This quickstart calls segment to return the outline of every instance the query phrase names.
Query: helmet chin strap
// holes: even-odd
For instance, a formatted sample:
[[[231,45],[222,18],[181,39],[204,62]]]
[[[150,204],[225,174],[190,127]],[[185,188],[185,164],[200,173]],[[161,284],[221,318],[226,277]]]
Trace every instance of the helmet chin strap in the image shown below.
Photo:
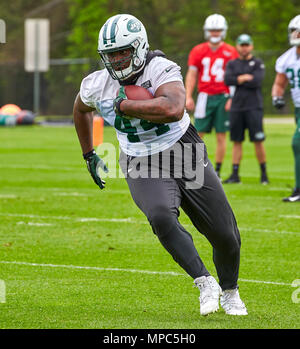
[[[216,44],[222,41],[222,40],[221,36],[217,37],[210,37],[209,40],[212,44]]]
[[[133,71],[132,66],[133,66],[132,62],[132,58],[128,67],[120,71],[115,71],[116,76],[117,74],[118,80],[122,80],[122,77],[125,76],[129,76],[130,79],[130,76]],[[126,80],[125,78],[124,80]]]

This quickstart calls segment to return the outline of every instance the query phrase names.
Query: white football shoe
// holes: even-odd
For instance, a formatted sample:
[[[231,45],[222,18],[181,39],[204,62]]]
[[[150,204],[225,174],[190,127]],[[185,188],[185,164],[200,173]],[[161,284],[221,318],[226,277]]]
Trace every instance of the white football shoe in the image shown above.
[[[240,297],[238,289],[236,288],[237,289],[225,290],[224,290],[222,294],[220,299],[220,303],[223,309],[225,310],[226,314],[233,315],[248,315],[247,310],[245,305],[242,301]]]
[[[195,278],[194,282],[196,286],[200,291],[200,298],[199,296],[200,304],[200,315],[207,315],[214,312],[218,311],[219,307],[219,299],[222,292],[221,288],[217,282],[214,277],[210,276],[206,277],[206,276]]]

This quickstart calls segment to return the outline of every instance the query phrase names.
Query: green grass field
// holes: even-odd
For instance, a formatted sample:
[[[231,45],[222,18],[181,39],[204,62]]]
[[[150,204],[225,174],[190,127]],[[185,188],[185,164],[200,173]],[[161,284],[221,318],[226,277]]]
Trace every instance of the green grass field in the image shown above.
[[[254,155],[254,147],[248,141],[244,143],[244,155],[241,167],[242,185],[223,185],[238,221],[242,239],[240,277],[240,294],[247,306],[249,315],[245,317],[233,317],[226,315],[223,310],[204,318],[200,316],[198,299],[199,291],[193,287],[192,279],[186,275],[161,246],[144,217],[133,202],[124,179],[107,179],[106,190],[99,191],[85,168],[74,127],[29,127],[1,128],[0,169],[0,276],[1,282],[0,328],[39,328],[161,329],[215,329],[236,328],[267,329],[299,328],[300,303],[295,294],[298,290],[290,285],[293,281],[300,278],[299,268],[300,204],[283,203],[280,199],[290,193],[294,183],[291,138],[295,125],[266,124],[265,128],[267,136],[266,144],[270,185],[266,186],[259,185],[259,168]],[[193,227],[182,211],[180,220],[192,234],[201,257],[212,274],[216,277],[211,247],[204,237]],[[222,174],[223,179],[229,175],[231,168],[231,144],[229,143]],[[214,133],[205,138],[210,158],[214,163],[215,139]],[[104,141],[117,144],[114,129],[105,127]]]

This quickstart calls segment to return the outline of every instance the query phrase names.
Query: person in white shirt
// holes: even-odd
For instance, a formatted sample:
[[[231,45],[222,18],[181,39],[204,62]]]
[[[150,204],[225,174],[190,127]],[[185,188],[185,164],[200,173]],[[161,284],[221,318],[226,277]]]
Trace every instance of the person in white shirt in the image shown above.
[[[194,280],[195,285],[200,289],[200,314],[205,315],[219,310],[219,300],[228,315],[247,315],[246,307],[240,298],[237,284],[240,258],[240,236],[236,221],[221,184],[207,155],[204,144],[191,123],[185,108],[185,91],[179,66],[166,58],[162,51],[150,51],[146,31],[142,23],[136,17],[126,14],[119,14],[108,19],[99,32],[98,51],[106,68],[93,73],[84,78],[74,104],[74,122],[83,154],[89,171],[96,184],[103,190],[105,182],[100,178],[99,167],[107,171],[106,166],[93,149],[92,134],[92,111],[97,110],[109,124],[115,127],[121,150],[120,165],[129,187],[132,198],[148,219],[153,231],[163,246],[173,258]],[[185,211],[199,232],[205,235],[213,247],[213,258],[219,279],[219,283],[210,274],[204,265],[194,245],[192,237],[178,221],[180,207]],[[155,97],[144,100],[130,100],[126,94],[126,85],[143,86]],[[189,170],[194,167],[202,174],[203,183],[197,187],[190,186],[194,183],[185,171],[181,177],[176,175],[177,170],[187,166]],[[167,153],[173,166],[168,176],[162,175],[155,177],[149,174],[152,164],[158,160],[159,170],[165,170],[164,157]],[[178,160],[169,150],[174,148],[181,150],[191,149],[192,157],[187,160],[184,156]],[[132,176],[136,165],[141,165],[145,159],[146,169],[138,176]],[[200,144],[204,150],[200,159],[198,156],[197,149]]]
[[[300,15],[296,15],[290,22],[288,26],[289,42],[292,47],[283,54],[277,59],[275,68],[276,72],[276,76],[272,88],[272,95],[273,105],[280,110],[285,104],[283,95],[288,84],[290,84],[290,88],[291,94],[295,108],[296,129],[292,141],[292,146],[294,157],[295,185],[294,189],[290,196],[283,199],[286,202],[296,202],[300,201]]]

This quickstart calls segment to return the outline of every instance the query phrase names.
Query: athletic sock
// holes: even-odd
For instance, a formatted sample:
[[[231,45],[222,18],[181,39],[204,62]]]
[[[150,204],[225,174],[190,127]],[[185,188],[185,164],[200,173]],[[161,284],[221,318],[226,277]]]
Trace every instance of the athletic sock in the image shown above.
[[[265,162],[260,164],[261,174],[266,174],[266,163]]]
[[[222,164],[223,163],[216,163],[215,171],[218,173],[220,173],[221,168]]]
[[[295,167],[295,186],[296,188],[300,188],[300,138],[298,137],[293,137],[292,146],[294,155]]]
[[[233,164],[232,167],[232,173],[234,176],[238,176],[239,168],[239,164]]]

